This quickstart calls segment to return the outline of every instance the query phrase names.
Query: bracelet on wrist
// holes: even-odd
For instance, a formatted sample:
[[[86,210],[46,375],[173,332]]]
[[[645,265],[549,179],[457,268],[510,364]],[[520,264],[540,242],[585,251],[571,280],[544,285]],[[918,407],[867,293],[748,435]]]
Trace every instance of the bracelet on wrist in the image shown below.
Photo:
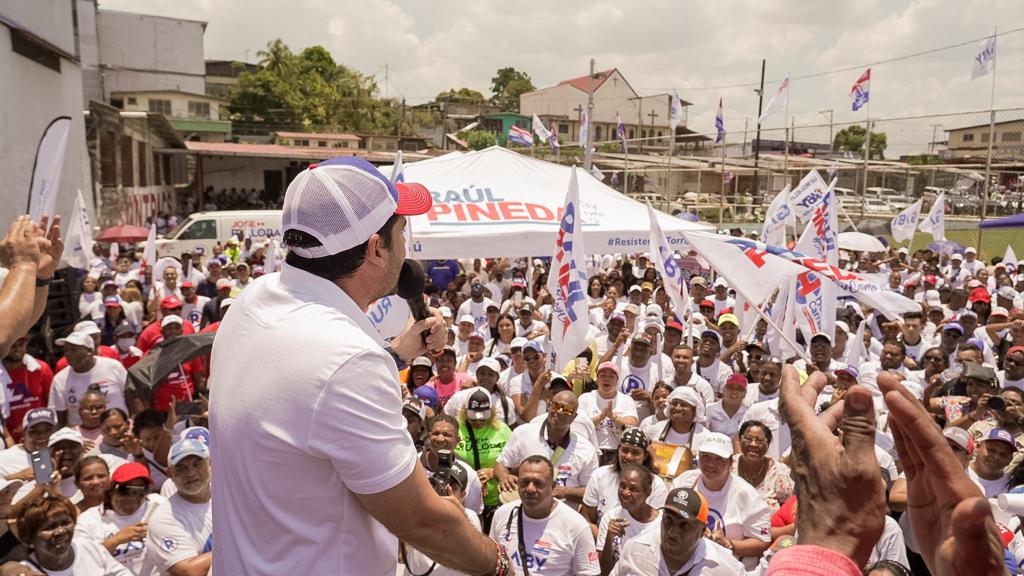
[[[35,286],[38,288],[50,286],[53,280],[52,274],[50,277],[43,279],[37,278],[35,281]]]

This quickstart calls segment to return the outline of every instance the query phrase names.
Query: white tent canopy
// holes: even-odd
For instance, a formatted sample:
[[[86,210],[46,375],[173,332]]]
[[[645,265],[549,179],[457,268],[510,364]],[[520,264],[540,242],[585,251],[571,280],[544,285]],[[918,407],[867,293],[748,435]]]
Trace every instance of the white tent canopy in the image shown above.
[[[485,150],[458,155],[452,154],[404,165],[404,181],[424,184],[434,196],[434,205],[430,213],[412,218],[413,257],[420,259],[542,256],[553,254],[556,235],[572,168],[522,155],[499,147],[492,147]],[[636,253],[649,250],[649,219],[645,205],[625,196],[578,168],[585,248],[588,254]],[[663,213],[658,213],[659,223],[671,245],[681,246],[684,242],[680,231],[707,230],[711,227],[682,220]],[[383,174],[390,174],[390,167],[380,167]]]

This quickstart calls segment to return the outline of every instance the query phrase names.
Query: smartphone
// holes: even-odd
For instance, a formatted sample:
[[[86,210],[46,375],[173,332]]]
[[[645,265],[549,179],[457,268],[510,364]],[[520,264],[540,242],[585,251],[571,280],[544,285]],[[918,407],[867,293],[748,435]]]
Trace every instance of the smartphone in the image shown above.
[[[37,485],[44,485],[49,483],[52,479],[53,467],[53,463],[51,454],[49,448],[44,448],[40,450],[29,454],[31,465],[33,469],[35,481]]]
[[[204,411],[203,405],[198,402],[179,402],[181,403],[176,403],[175,408],[177,415],[182,416],[194,416],[201,415]]]

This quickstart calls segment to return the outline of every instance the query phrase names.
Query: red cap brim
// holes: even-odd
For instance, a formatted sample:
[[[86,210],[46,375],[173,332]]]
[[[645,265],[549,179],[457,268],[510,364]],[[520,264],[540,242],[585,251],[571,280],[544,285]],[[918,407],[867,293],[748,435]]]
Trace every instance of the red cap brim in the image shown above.
[[[432,197],[428,189],[421,184],[413,183],[394,183],[399,193],[398,206],[395,213],[399,215],[410,216],[423,214],[430,210],[432,206]]]

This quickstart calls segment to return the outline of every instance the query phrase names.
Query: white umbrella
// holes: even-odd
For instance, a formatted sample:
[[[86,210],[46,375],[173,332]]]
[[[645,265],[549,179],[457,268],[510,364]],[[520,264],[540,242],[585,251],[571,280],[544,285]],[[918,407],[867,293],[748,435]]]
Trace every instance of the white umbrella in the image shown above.
[[[886,249],[885,245],[877,238],[868,234],[857,232],[846,232],[838,234],[838,244],[840,249],[864,252],[884,252]]]

